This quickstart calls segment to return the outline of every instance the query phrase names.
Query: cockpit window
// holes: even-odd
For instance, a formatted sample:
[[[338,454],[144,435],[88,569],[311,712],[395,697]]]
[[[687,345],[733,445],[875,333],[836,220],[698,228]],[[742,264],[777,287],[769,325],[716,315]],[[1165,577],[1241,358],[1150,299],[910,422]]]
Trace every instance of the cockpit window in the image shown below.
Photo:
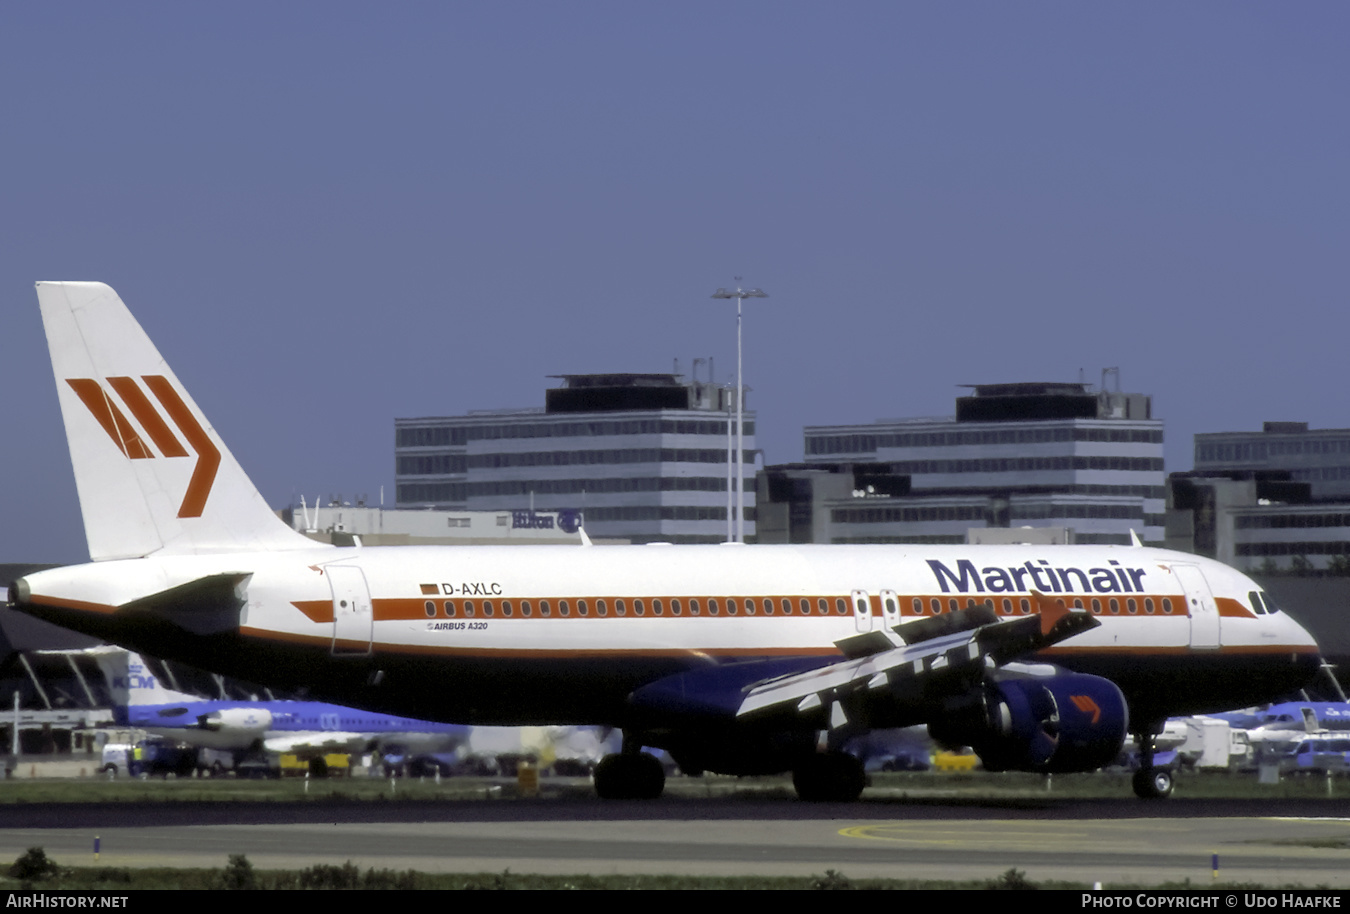
[[[1255,613],[1259,615],[1265,614],[1266,611],[1259,592],[1254,591],[1249,593],[1249,601]]]
[[[1263,592],[1261,593],[1267,614],[1275,614],[1281,611],[1279,607],[1267,592]]]

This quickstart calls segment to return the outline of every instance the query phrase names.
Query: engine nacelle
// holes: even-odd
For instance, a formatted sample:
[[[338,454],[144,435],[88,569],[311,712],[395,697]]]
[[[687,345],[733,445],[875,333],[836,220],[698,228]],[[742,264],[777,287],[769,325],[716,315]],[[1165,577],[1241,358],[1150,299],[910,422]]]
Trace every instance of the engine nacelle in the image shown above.
[[[1118,687],[1110,680],[1090,675],[1060,672],[1044,676],[1000,671],[987,680],[981,693],[952,719],[929,727],[934,737],[942,742],[970,745],[989,771],[1014,770],[1054,773],[1092,771],[1117,758],[1128,730],[1128,706]]]
[[[272,716],[269,711],[259,708],[235,708],[215,710],[200,716],[197,721],[200,727],[211,732],[245,735],[260,736],[270,729],[272,724]]]

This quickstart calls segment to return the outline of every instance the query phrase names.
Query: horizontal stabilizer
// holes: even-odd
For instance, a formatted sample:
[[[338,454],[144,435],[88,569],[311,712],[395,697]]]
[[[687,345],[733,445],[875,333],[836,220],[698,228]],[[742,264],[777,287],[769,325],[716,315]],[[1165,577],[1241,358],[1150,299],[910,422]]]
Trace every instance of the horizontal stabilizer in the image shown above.
[[[118,613],[145,614],[198,635],[204,635],[237,631],[240,623],[240,613],[246,601],[245,590],[252,573],[236,572],[206,576],[152,595],[129,602],[118,607]]]

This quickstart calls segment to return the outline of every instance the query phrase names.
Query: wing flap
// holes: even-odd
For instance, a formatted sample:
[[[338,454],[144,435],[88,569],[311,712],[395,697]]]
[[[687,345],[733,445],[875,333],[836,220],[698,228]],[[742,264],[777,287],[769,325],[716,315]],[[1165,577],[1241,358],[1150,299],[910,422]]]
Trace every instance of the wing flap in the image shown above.
[[[991,603],[947,614],[953,620],[944,625],[899,631],[917,622],[896,627],[900,637],[912,636],[917,640],[807,671],[794,673],[756,684],[747,693],[736,713],[738,718],[791,704],[800,714],[816,710],[828,704],[859,693],[909,691],[927,679],[976,671],[1045,648],[1101,624],[1088,613],[1070,611],[1060,604],[1036,594],[1042,612],[1000,622]]]

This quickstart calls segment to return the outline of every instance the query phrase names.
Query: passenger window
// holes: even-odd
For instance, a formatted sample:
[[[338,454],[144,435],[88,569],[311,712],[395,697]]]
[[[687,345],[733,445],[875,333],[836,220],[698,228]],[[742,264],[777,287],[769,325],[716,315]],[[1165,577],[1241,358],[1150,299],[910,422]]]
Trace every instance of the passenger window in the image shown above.
[[[436,607],[434,601],[425,601],[424,606],[424,610],[427,617],[434,617],[436,613]]]

